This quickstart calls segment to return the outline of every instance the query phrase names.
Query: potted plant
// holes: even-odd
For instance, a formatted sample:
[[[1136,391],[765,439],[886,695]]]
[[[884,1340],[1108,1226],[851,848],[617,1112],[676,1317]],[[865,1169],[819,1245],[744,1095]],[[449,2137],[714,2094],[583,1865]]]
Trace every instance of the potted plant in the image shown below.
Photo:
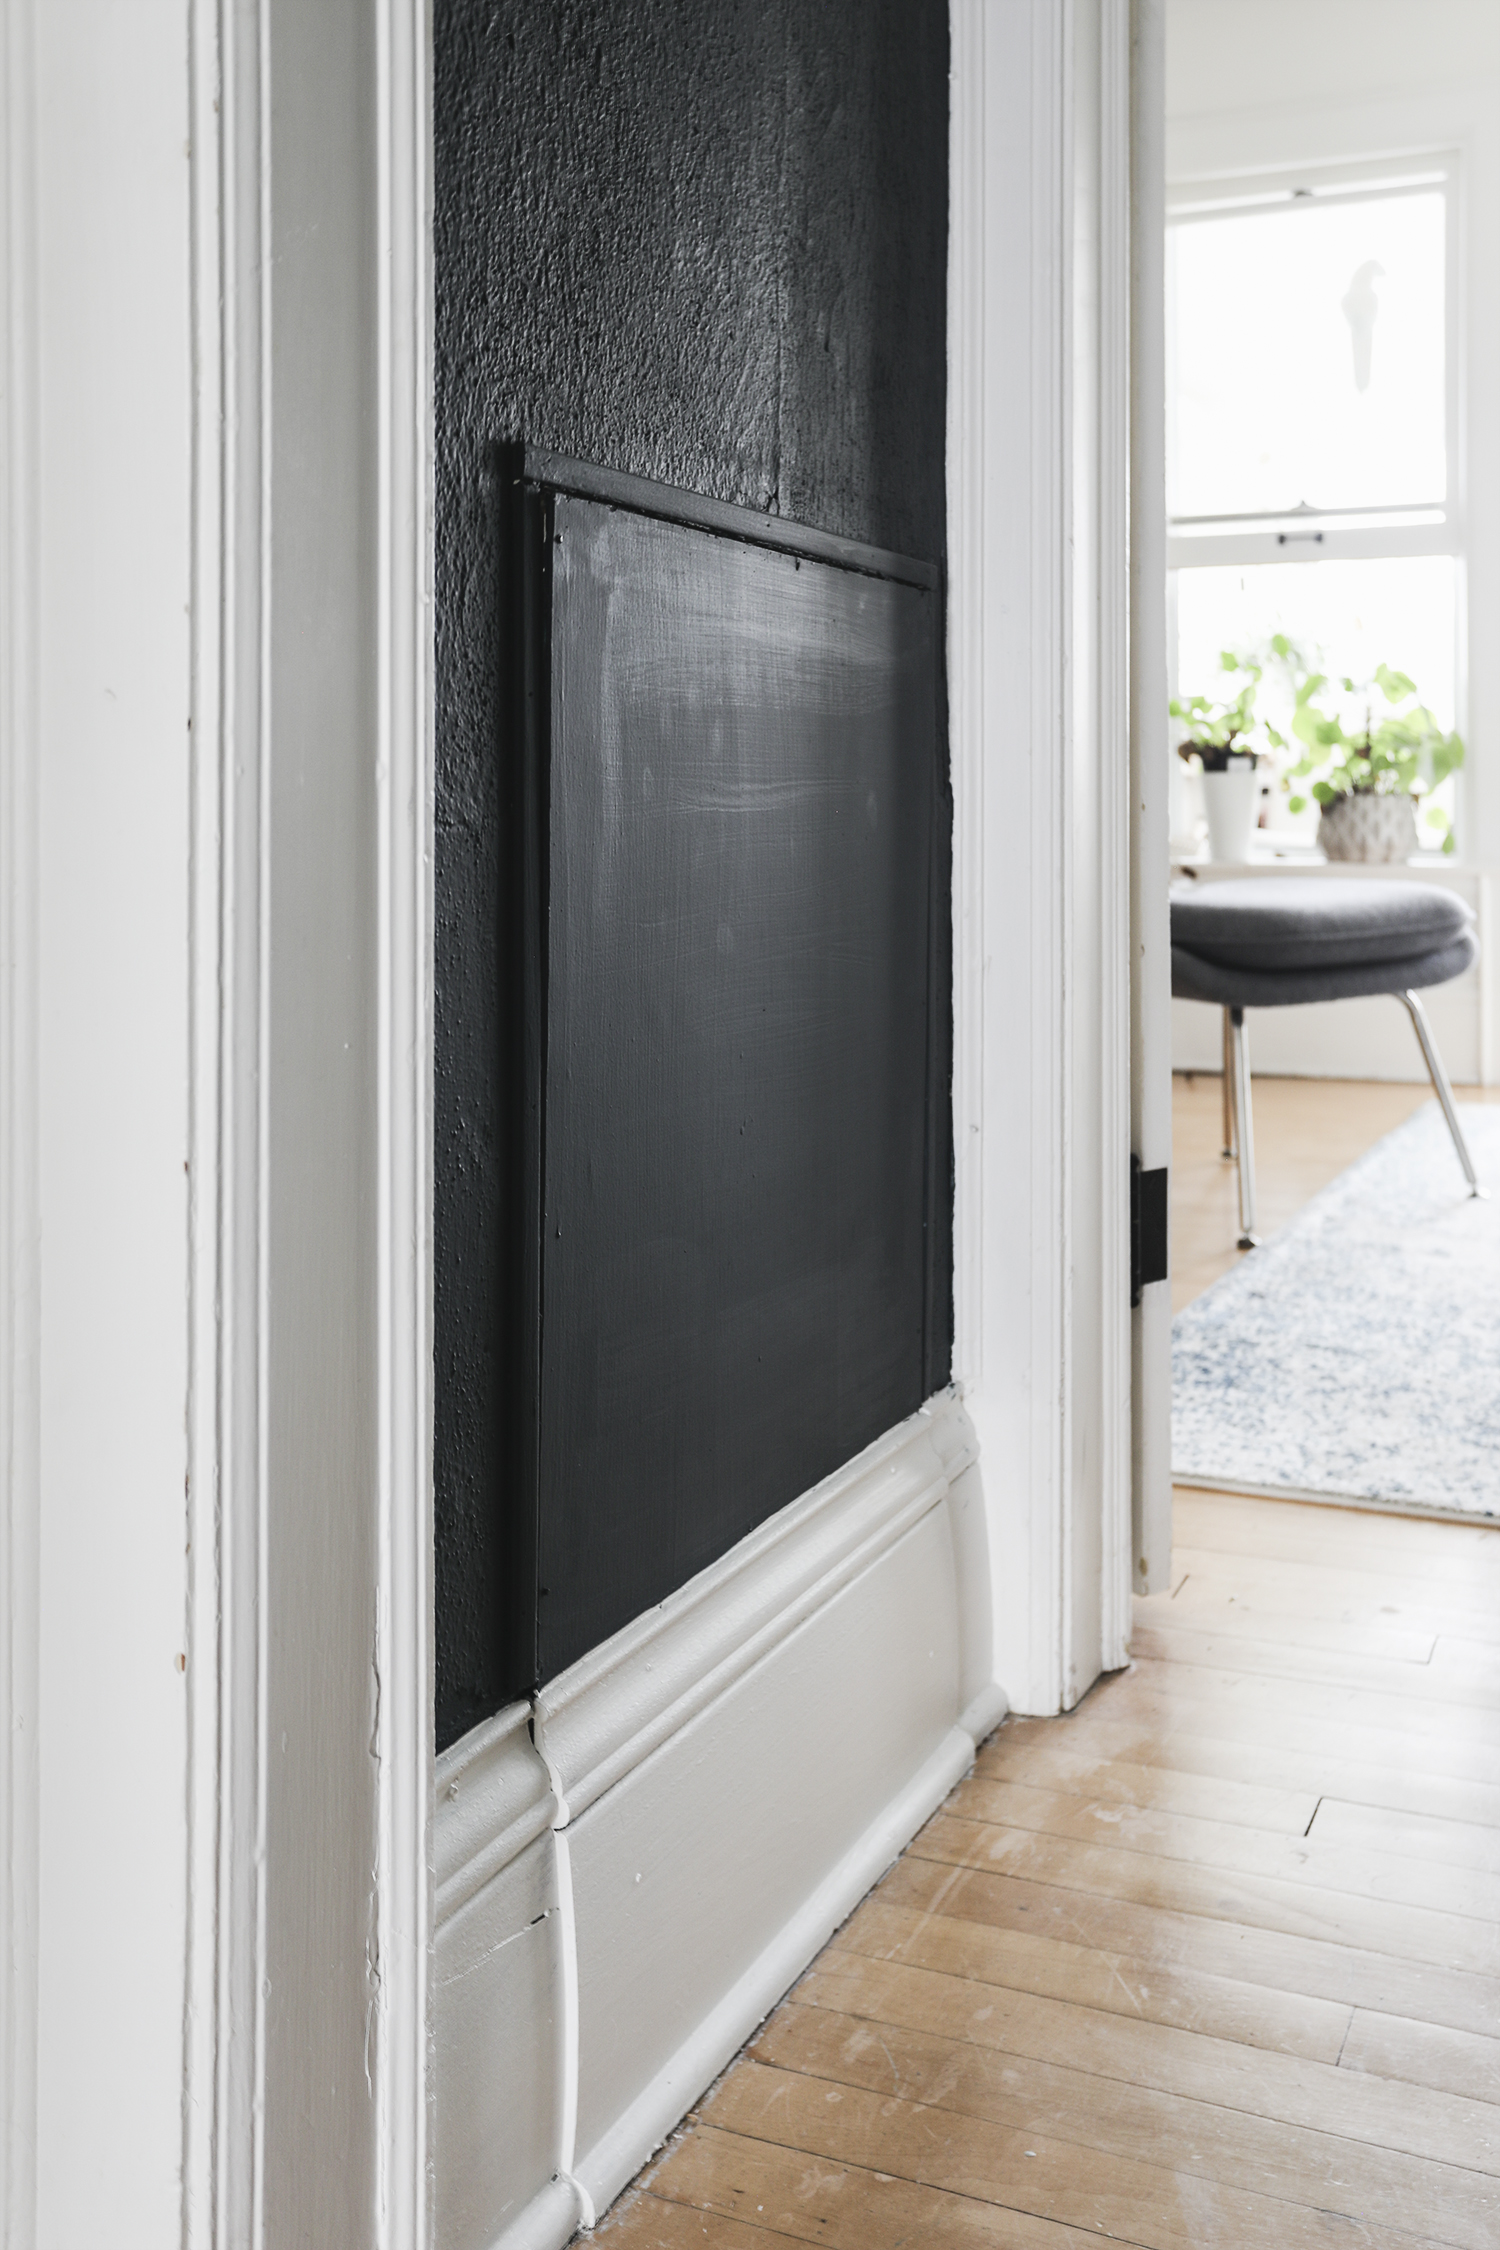
[[[1248,740],[1256,724],[1254,708],[1261,667],[1229,650],[1219,656],[1223,672],[1246,677],[1234,699],[1218,702],[1200,694],[1171,700],[1170,714],[1187,725],[1187,737],[1179,746],[1179,756],[1201,773],[1211,861],[1246,863],[1257,810],[1257,755]]]
[[[1312,670],[1296,680],[1292,732],[1302,752],[1285,776],[1287,786],[1314,775],[1309,794],[1291,793],[1289,810],[1305,810],[1309,796],[1321,806],[1318,840],[1328,860],[1391,863],[1405,861],[1417,847],[1416,804],[1464,762],[1465,747],[1457,732],[1443,732],[1430,710],[1420,703],[1412,678],[1382,663],[1365,689],[1346,676],[1341,683],[1346,696],[1365,695],[1364,724],[1350,733],[1340,716],[1326,712],[1315,700],[1329,684],[1327,676]],[[1430,805],[1423,820],[1448,854],[1456,845],[1447,813]],[[1268,737],[1277,748],[1293,747],[1271,728]],[[1377,716],[1373,698],[1377,689],[1387,708]]]

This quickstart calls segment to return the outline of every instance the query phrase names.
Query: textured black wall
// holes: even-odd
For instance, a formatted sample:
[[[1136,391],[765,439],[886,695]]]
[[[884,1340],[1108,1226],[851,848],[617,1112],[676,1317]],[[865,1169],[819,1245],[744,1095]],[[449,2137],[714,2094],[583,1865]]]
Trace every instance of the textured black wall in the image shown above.
[[[517,438],[920,557],[942,559],[944,515],[947,4],[937,0],[437,0],[435,19],[438,827],[437,843],[436,1452],[439,1737],[446,1741],[493,1707],[502,1689],[486,1630],[500,1597],[491,1418],[503,1345],[492,1307],[507,1248],[500,1232],[503,1122],[496,1107],[503,1025],[475,996],[500,993],[503,903],[498,851],[502,641],[493,445]]]

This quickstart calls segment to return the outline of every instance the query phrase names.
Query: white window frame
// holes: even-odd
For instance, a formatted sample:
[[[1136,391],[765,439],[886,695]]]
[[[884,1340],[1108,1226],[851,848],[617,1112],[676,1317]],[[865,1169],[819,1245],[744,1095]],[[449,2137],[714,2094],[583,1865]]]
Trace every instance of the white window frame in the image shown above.
[[[1283,209],[1294,198],[1318,206],[1385,199],[1417,189],[1437,189],[1445,197],[1445,300],[1444,304],[1446,492],[1428,502],[1342,510],[1318,508],[1188,517],[1171,512],[1170,481],[1167,551],[1169,577],[1168,630],[1173,694],[1178,693],[1177,575],[1182,569],[1295,563],[1311,567],[1331,561],[1450,556],[1455,562],[1454,724],[1463,732],[1467,721],[1467,653],[1464,232],[1463,163],[1458,149],[1444,149],[1177,182],[1166,191],[1168,236],[1179,227],[1223,219],[1232,214]],[[1174,262],[1168,249],[1167,272],[1169,480],[1172,467]],[[1463,774],[1457,775],[1455,827],[1462,838]]]
[[[1388,199],[1418,189],[1439,191],[1445,200],[1445,385],[1446,493],[1424,502],[1352,509],[1309,508],[1188,517],[1169,512],[1168,568],[1445,555],[1462,559],[1465,512],[1462,377],[1462,197],[1459,153],[1448,149],[1427,155],[1367,160],[1172,186],[1167,193],[1167,230],[1223,219],[1231,215],[1283,209],[1295,198],[1317,207]],[[1173,269],[1169,255],[1167,288],[1169,337],[1173,326]],[[1169,432],[1173,409],[1169,350]]]

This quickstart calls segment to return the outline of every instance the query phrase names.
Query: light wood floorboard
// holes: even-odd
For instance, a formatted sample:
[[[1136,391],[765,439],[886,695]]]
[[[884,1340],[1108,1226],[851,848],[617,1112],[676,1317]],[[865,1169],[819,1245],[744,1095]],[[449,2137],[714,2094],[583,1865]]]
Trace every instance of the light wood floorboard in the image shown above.
[[[1183,1490],[1169,1591],[1139,1604],[1132,1662],[1061,1719],[1011,1718],[982,1749],[975,1766],[598,2232],[614,2250],[766,2250],[783,2241],[852,2250],[1070,2250],[1104,2238],[1150,2250],[1493,2250],[1500,2242],[1500,1530]],[[1418,1087],[1314,1087],[1257,1082],[1263,1205],[1273,1225],[1425,1097]],[[1218,1081],[1179,1085],[1178,1290],[1189,1295],[1233,1261],[1232,1179],[1218,1158]]]

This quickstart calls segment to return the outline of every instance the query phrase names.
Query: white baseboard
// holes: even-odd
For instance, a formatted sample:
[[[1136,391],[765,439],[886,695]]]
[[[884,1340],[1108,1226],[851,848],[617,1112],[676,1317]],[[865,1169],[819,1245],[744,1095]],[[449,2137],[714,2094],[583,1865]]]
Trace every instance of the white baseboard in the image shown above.
[[[695,2026],[687,2040],[643,2089],[632,2105],[578,2163],[578,2175],[596,2210],[605,2210],[675,2127],[696,2098],[724,2068],[974,1761],[974,1737],[955,1726],[902,1789],[725,1995]]]
[[[632,2178],[960,1776],[1007,1706],[990,1673],[992,1646],[970,1426],[955,1395],[946,1392],[543,1691],[476,1729],[436,1763],[434,1829],[438,1902],[434,1973],[435,2159],[440,2250],[557,2250]]]
[[[554,2250],[570,2241],[580,2228],[593,2225],[595,2214],[584,2202],[577,2181],[570,2177],[550,2179],[534,2196],[519,2215],[496,2240],[492,2250]]]

